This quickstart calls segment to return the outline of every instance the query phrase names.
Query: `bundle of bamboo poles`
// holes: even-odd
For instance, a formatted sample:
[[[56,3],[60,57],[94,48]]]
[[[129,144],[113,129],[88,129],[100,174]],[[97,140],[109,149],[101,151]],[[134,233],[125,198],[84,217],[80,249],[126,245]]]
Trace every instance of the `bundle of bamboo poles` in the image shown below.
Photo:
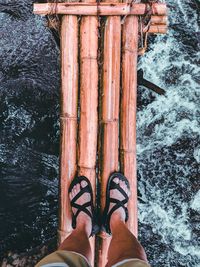
[[[151,15],[151,19],[150,23],[148,27],[144,27],[144,32],[148,31],[150,33],[167,33],[167,15],[166,17],[167,12],[166,5],[161,3],[155,3],[150,5],[142,3],[130,4],[124,1],[124,3],[120,3],[116,0],[112,2],[107,1],[98,3],[92,0],[85,2],[86,1],[72,3],[68,2],[62,3],[58,3],[55,9],[55,4],[53,3],[34,4],[34,14],[45,15],[52,14],[52,11],[59,15],[73,15],[96,16],[124,16],[133,15],[142,16],[146,14],[147,12]]]
[[[166,34],[167,32],[168,27],[167,24],[167,16],[165,15],[162,16],[152,15],[149,22],[149,25],[145,27],[144,25],[143,28],[143,32],[145,33],[147,32],[151,34],[153,33],[154,34]]]
[[[93,0],[81,3],[58,3],[56,9],[52,9],[52,4],[34,4],[34,14],[48,15],[53,10],[58,14],[62,14],[61,31],[61,76],[62,80],[61,91],[61,131],[60,182],[60,209],[59,242],[63,241],[71,232],[71,211],[68,196],[68,188],[75,175],[84,175],[90,180],[95,194],[98,184],[100,187],[100,206],[102,212],[105,206],[106,186],[109,175],[115,171],[121,171],[129,180],[132,192],[128,206],[129,212],[128,228],[137,236],[137,188],[136,165],[136,114],[137,80],[138,35],[138,17],[146,14],[147,4],[137,4],[117,3],[117,0],[113,3],[105,1],[98,4]],[[102,233],[96,238],[90,238],[93,255],[93,265],[101,267],[106,265],[106,255],[111,238]],[[147,32],[164,33],[159,25],[166,25],[166,4],[152,4],[151,9],[151,22]],[[103,16],[104,25],[102,40],[99,43],[98,20],[98,16]],[[102,78],[99,74],[98,55],[100,48],[98,44],[102,43],[100,52],[104,55],[99,59],[103,62]],[[125,15],[124,24],[120,22]],[[100,146],[97,152],[97,142]],[[80,21],[78,15],[82,15]]]

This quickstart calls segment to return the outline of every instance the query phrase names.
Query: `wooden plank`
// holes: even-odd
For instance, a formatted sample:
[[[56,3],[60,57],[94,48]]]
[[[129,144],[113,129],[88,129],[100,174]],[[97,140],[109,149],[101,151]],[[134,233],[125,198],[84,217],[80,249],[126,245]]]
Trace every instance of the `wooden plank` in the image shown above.
[[[116,15],[120,16],[129,15],[144,15],[149,8],[149,4],[132,4],[132,5],[125,3],[93,3],[92,4],[90,0],[89,3],[58,3],[55,9],[55,4],[53,3],[34,4],[34,14],[45,15],[50,14],[71,15],[85,15],[89,16],[100,15],[104,16],[107,15]],[[162,16],[167,14],[167,9],[166,4],[160,3],[152,3],[152,15],[160,15]]]
[[[60,159],[60,202],[59,243],[63,242],[66,237],[70,234],[72,230],[71,223],[71,208],[69,203],[68,194],[68,188],[70,183],[74,177],[76,173],[77,168],[76,163],[76,155],[77,133],[77,116],[78,94],[78,24],[76,16],[62,16],[61,37],[61,118],[60,116],[61,124],[61,136]]]
[[[98,103],[98,66],[97,62],[98,40],[98,21],[96,16],[86,16],[81,18],[80,35],[80,125],[79,130],[78,171],[79,175],[83,175],[87,177],[90,181],[92,185],[94,196],[96,195],[96,165],[97,143],[98,115],[97,111]],[[91,249],[93,254],[92,266],[94,266],[95,242],[95,237],[90,238]],[[95,202],[95,196],[94,199]]]
[[[100,172],[101,196],[101,211],[103,212],[105,206],[106,198],[106,188],[108,179],[110,174],[115,171],[118,171],[119,165],[118,159],[119,139],[119,106],[120,84],[120,68],[121,46],[121,22],[120,17],[116,16],[108,17],[105,24],[104,41],[104,53],[103,76],[102,108],[102,125],[101,123],[103,137],[101,146],[102,148],[102,153],[101,158],[102,164]],[[101,238],[99,238],[98,257],[98,262],[97,266],[102,267],[106,266],[107,258],[107,253],[111,238],[105,235],[106,234],[101,234]]]
[[[123,26],[122,45],[122,88],[121,111],[121,121],[120,128],[121,132],[120,137],[120,157],[121,169],[122,171],[129,181],[131,189],[131,195],[128,206],[129,214],[129,219],[127,223],[128,227],[133,234],[137,237],[138,228],[137,221],[138,221],[137,214],[137,187],[136,164],[136,110],[137,88],[137,67],[138,45],[138,16],[128,16],[125,21]]]

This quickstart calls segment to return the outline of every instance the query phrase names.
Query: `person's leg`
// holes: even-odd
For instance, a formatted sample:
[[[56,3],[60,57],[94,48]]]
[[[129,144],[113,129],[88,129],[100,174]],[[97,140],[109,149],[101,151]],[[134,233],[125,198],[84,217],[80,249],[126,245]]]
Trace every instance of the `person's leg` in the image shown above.
[[[134,235],[130,232],[125,224],[125,214],[124,209],[120,208],[113,213],[110,220],[110,226],[112,234],[112,239],[109,247],[108,254],[108,262],[106,266],[107,267],[109,267],[123,260],[132,258],[136,258],[147,262],[147,259],[146,254],[143,248]],[[116,189],[110,191],[110,197],[122,200],[124,199],[123,195],[117,190]],[[122,182],[117,178],[114,179],[115,182],[120,184],[120,185],[127,194],[128,195],[130,195],[130,192],[127,187],[125,183],[126,182]],[[114,204],[110,204],[110,210],[113,205]]]
[[[70,235],[64,241],[60,246],[59,249],[60,250],[72,251],[81,254],[87,258],[90,263],[91,261],[91,257],[92,257],[89,239],[90,233],[91,235],[91,230],[92,226],[91,219],[88,215],[82,212],[81,211],[77,218],[77,222],[76,227]],[[91,200],[91,197],[89,193],[84,193],[76,202],[77,204],[82,205]],[[72,190],[72,191],[69,196],[71,201],[80,191],[82,189],[80,188],[80,184],[77,184]],[[83,188],[88,184],[84,181],[82,181],[81,184]],[[73,208],[72,207],[72,212],[75,213],[77,209]],[[91,207],[87,209],[91,211]]]
[[[91,194],[86,191],[85,188],[88,184],[84,179],[80,183],[76,183],[70,191],[69,197],[72,205],[72,212],[75,216],[77,209],[73,207],[75,206],[80,209],[78,215],[76,218],[76,227],[68,237],[64,241],[60,246],[57,251],[47,256],[37,263],[36,267],[40,267],[53,264],[57,266],[61,263],[70,266],[81,266],[88,267],[91,262],[91,250],[89,241],[89,237],[91,233],[92,229],[91,212],[91,207],[92,203],[91,198]],[[84,207],[82,212],[80,208],[82,207],[87,203],[91,204],[87,206],[88,214],[85,214]],[[74,254],[76,253],[81,254],[81,255]],[[81,192],[81,190],[85,190]],[[91,214],[91,216],[88,215]]]

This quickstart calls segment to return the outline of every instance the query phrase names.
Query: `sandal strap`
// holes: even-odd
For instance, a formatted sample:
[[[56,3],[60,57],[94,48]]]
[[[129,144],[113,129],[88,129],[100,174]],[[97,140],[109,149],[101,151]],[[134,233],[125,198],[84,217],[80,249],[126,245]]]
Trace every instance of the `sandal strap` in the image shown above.
[[[110,198],[110,203],[114,203],[118,204],[119,202],[123,205],[125,205],[128,201],[128,199],[119,200],[114,198]]]
[[[71,204],[72,206],[75,202],[76,203],[77,200],[85,193],[90,193],[90,188],[88,184],[86,187],[82,188],[81,189],[79,193],[71,200]]]
[[[128,181],[127,178],[120,173],[113,173],[110,177],[107,185],[106,198],[107,196],[106,205],[106,206],[104,210],[103,219],[103,224],[102,224],[105,230],[108,234],[111,234],[110,223],[110,221],[112,214],[118,209],[122,207],[125,213],[125,222],[127,222],[129,216],[128,215],[128,208],[124,206],[128,203],[129,197],[127,194],[120,185],[114,182],[114,178],[117,177],[121,180],[125,182],[129,190],[130,190],[130,186]],[[112,190],[118,190],[124,198],[123,200],[120,200],[116,198],[110,197],[110,191]],[[114,204],[113,207],[109,210],[111,202],[112,203]]]
[[[74,213],[73,211],[72,214],[72,225],[74,229],[76,226],[76,222],[77,218],[80,213],[80,212],[84,212],[86,214],[92,219],[93,217],[93,208],[92,198],[91,200],[87,202],[82,205],[80,205],[77,203],[76,203],[79,198],[84,194],[86,193],[90,193],[91,195],[91,192],[89,184],[83,188],[82,186],[81,189],[79,193],[71,200],[71,206],[72,208],[76,208],[78,210]],[[91,207],[91,211],[88,210],[87,207]]]
[[[80,205],[76,203],[73,203],[75,204],[71,207],[75,207],[74,208],[82,210],[83,209],[84,211],[87,207],[91,206],[91,202],[90,201],[82,205]]]
[[[97,215],[94,207],[93,200],[93,193],[91,183],[89,179],[87,177],[83,176],[76,176],[71,183],[68,190],[68,193],[72,192],[72,188],[73,189],[75,185],[80,184],[80,192],[70,201],[71,207],[77,209],[74,213],[72,210],[72,226],[74,230],[76,227],[77,218],[80,213],[80,212],[84,212],[86,214],[91,218],[92,226],[92,230],[90,236],[92,236],[99,232],[99,227],[97,223]],[[77,201],[84,193],[89,193],[91,198],[90,201],[87,202],[82,205],[78,205]],[[82,187],[81,184],[82,181],[84,181],[88,184],[84,187]],[[89,206],[90,210],[88,208]]]
[[[128,199],[128,195],[126,193],[119,185],[120,184],[116,184],[113,180],[110,185],[110,190],[112,190],[117,189],[119,192],[120,190],[120,193],[125,197],[123,198]]]
[[[80,212],[84,212],[85,213],[91,218],[92,218],[92,213],[85,207],[91,206],[91,202],[88,202],[86,203],[82,206],[78,204],[74,204],[76,205],[72,206],[78,210],[74,213],[73,214],[73,222],[74,224]]]
[[[127,200],[126,199],[121,201],[117,200],[119,201],[115,203],[117,204],[113,206],[107,215],[107,221],[109,222],[112,215],[117,209],[122,208],[124,209],[125,215],[125,221],[127,221],[127,211],[128,211],[127,207],[123,206],[127,203]]]

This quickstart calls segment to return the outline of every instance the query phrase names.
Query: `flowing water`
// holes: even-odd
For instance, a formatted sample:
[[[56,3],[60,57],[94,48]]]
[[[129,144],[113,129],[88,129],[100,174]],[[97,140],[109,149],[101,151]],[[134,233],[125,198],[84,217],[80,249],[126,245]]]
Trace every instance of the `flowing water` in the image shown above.
[[[200,266],[199,236],[200,232],[200,192],[199,188],[200,164],[200,110],[199,99],[200,95],[199,76],[198,17],[199,2],[194,0],[169,0],[170,11],[169,16],[169,33],[164,36],[151,37],[149,48],[149,52],[139,59],[139,67],[143,68],[146,78],[166,89],[166,96],[160,96],[141,86],[138,89],[137,141],[139,213],[139,237],[147,252],[149,260],[152,266],[167,267],[196,267]],[[32,1],[26,0],[0,0],[0,80],[0,197],[0,254],[2,255],[9,250],[25,251],[42,243],[56,235],[57,228],[58,200],[59,140],[59,100],[60,72],[59,49],[51,32],[45,25],[46,19],[32,14]]]

